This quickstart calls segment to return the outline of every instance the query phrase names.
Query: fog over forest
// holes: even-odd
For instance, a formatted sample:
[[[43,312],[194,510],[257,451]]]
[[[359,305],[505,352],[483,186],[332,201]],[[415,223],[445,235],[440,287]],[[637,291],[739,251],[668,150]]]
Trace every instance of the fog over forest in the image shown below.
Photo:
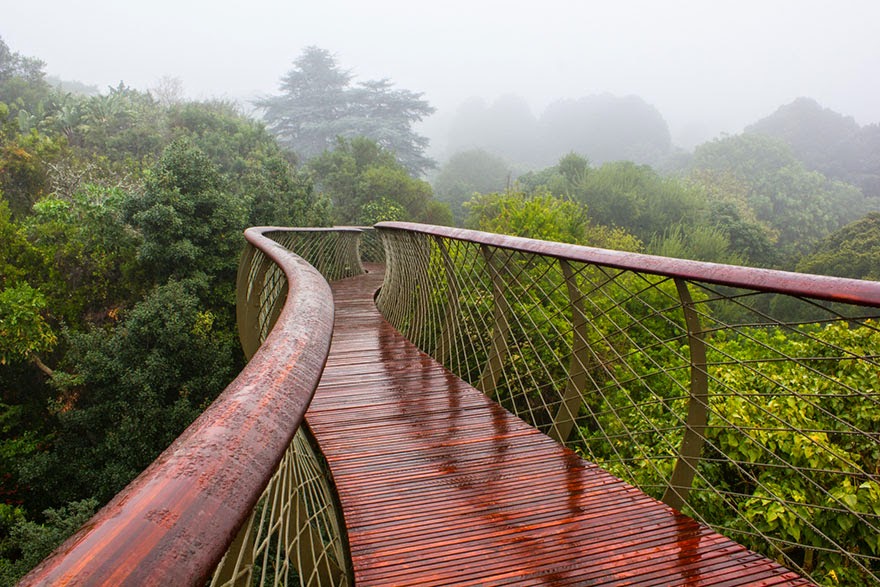
[[[245,4],[227,1],[124,3],[102,0],[74,3],[55,0],[4,3],[0,35],[14,50],[45,60],[48,74],[103,89],[120,83],[142,90],[156,87],[163,78],[178,79],[188,98],[231,98],[245,105],[277,90],[280,78],[304,47],[315,45],[328,50],[360,80],[388,78],[398,87],[421,93],[437,111],[418,128],[433,141],[429,153],[440,161],[448,157],[449,127],[461,105],[474,98],[490,104],[507,96],[518,96],[537,118],[556,102],[609,94],[620,98],[636,96],[656,109],[667,122],[673,143],[687,149],[723,133],[736,134],[749,124],[801,96],[809,96],[827,108],[850,115],[861,125],[880,122],[880,44],[876,40],[876,23],[880,21],[880,4],[869,0],[830,2],[783,0],[770,3],[751,0],[729,3],[624,1],[604,4],[554,0],[527,7],[494,0],[477,3],[454,0],[433,4],[396,1],[361,2],[281,3],[259,0]]]
[[[246,363],[238,342],[235,285],[246,226],[369,226],[382,221],[409,221],[674,258],[880,281],[880,1],[742,0],[735,2],[621,0],[611,3],[553,0],[537,3],[390,0],[301,2],[0,0],[0,587],[14,584],[143,470],[219,395]],[[717,395],[736,424],[725,449],[735,467],[710,459],[711,474],[721,481],[717,503],[691,493],[721,513],[736,498],[748,528],[719,513],[713,525],[745,535],[744,544],[830,585],[860,587],[880,577],[880,546],[875,527],[861,523],[878,503],[876,428],[876,354],[859,369],[849,366],[880,343],[877,327],[831,322],[819,305],[744,295],[715,307],[716,291],[694,287],[694,302],[681,300],[709,328],[669,330],[681,282],[607,273],[588,264],[569,277],[566,263],[534,264],[523,255],[504,295],[510,300],[559,273],[566,283],[544,297],[542,348],[570,339],[569,353],[602,389],[593,397],[631,402],[630,381],[670,380],[645,394],[652,428],[637,427],[660,446],[658,462],[671,466],[668,432],[679,426],[663,415],[684,397],[683,339],[708,340],[721,368],[741,349],[746,372],[722,384],[769,398],[763,379],[773,380],[792,397],[829,397],[828,407],[806,410],[796,401],[778,402],[778,421],[809,433],[809,445],[791,441],[789,430],[766,425],[765,411],[724,392]],[[582,287],[595,292],[599,351],[580,364],[584,302],[559,300]],[[501,303],[494,273],[474,299],[447,307],[471,305],[483,316],[532,303]],[[595,433],[602,412],[617,422],[617,408],[596,410],[586,404],[577,426]],[[470,266],[444,262],[449,285],[472,280]],[[846,393],[834,398],[814,382],[824,368]],[[818,479],[808,487],[777,464],[788,460]],[[764,515],[777,534],[762,547],[752,541]],[[763,505],[767,487],[779,487],[784,513]],[[551,363],[521,356],[559,383]],[[748,445],[771,456],[771,467],[753,460]],[[657,315],[633,320],[642,299]],[[597,439],[614,450],[623,432]],[[648,466],[645,487],[663,488]],[[801,356],[804,372],[789,369],[790,358]],[[843,415],[852,418],[854,433],[842,432]],[[491,335],[518,339],[513,326]],[[604,357],[625,357],[613,371]],[[781,371],[751,374],[754,364]],[[768,315],[786,329],[764,327]],[[814,342],[844,357],[827,357]],[[763,440],[740,440],[751,429]],[[606,381],[620,386],[606,398]],[[724,323],[742,326],[729,337]]]

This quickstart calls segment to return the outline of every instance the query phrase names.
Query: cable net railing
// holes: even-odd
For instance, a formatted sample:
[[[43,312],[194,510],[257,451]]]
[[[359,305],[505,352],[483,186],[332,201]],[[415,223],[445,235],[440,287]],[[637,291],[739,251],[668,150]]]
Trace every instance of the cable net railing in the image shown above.
[[[358,230],[307,229],[298,231],[264,228],[246,231],[247,246],[240,263],[237,289],[240,336],[249,364],[221,395],[150,467],[121,492],[90,521],[20,582],[24,585],[84,584],[97,585],[206,585],[351,585],[351,567],[336,497],[324,461],[301,422],[317,386],[329,350],[333,320],[332,294],[326,281],[304,258],[314,262],[331,280],[362,272],[357,254]]]
[[[376,303],[388,320],[415,344],[527,422],[616,475],[753,550],[766,555],[822,584],[862,585],[880,581],[880,283],[820,277],[668,259],[406,223],[377,224],[386,250],[386,278]]]
[[[306,426],[300,426],[256,506],[215,571],[211,582],[212,586],[264,585],[343,586],[352,584],[351,571],[341,515],[329,472]],[[261,249],[250,245],[243,254],[239,269],[237,296],[238,330],[245,354],[249,358],[262,346],[274,326],[287,294],[288,282],[281,268],[269,260]],[[310,229],[260,228],[265,237],[310,263],[329,281],[346,278],[363,272],[358,253],[359,229]]]

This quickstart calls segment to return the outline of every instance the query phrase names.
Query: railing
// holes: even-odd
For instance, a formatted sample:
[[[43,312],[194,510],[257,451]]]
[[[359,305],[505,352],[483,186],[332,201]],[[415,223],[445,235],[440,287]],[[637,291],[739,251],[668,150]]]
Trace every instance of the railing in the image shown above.
[[[266,236],[294,243],[301,238],[306,245],[295,247],[318,262],[328,275],[344,276],[362,271],[356,255],[357,230],[318,230],[294,232],[278,229],[250,229],[246,234],[248,245],[240,265],[238,291],[242,342],[250,363],[218,399],[146,470],[79,531],[25,578],[21,584],[203,585],[210,580],[215,584],[292,583],[295,579],[304,585],[350,585],[350,567],[330,485],[317,456],[300,424],[320,378],[329,348],[333,318],[332,296],[325,280],[313,267]]]
[[[305,258],[332,280],[361,273],[361,260],[387,263],[386,279],[377,302],[388,319],[424,350],[531,424],[654,496],[821,583],[859,585],[880,581],[880,328],[880,284],[675,260],[406,223],[381,223],[376,231],[353,229],[250,229],[239,275],[239,325],[249,365],[221,396],[151,467],[24,580],[25,584],[85,583],[96,584],[255,584],[299,582],[304,585],[351,584],[344,537],[322,459],[299,424],[320,376],[329,345],[333,303],[325,281],[301,259]],[[374,244],[381,235],[385,253]]]
[[[455,373],[539,429],[655,497],[821,583],[859,585],[880,582],[880,327],[880,283],[822,277],[678,260],[407,223],[379,223],[387,258],[386,277],[377,302],[385,317],[405,335]]]

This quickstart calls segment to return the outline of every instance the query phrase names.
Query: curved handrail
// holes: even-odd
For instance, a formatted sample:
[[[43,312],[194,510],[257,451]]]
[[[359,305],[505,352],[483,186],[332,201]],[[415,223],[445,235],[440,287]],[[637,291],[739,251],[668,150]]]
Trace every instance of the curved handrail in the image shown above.
[[[877,416],[880,400],[880,283],[659,257],[459,229],[398,222],[377,223],[386,251],[385,279],[376,303],[387,320],[422,350],[531,425],[674,508],[679,509],[745,545],[813,578],[831,577],[852,585],[880,580],[880,530]]]
[[[332,296],[328,284],[314,268],[264,235],[272,229],[248,229],[245,239],[273,261],[286,274],[288,293],[276,326],[242,372],[217,399],[161,456],[82,528],[22,580],[23,585],[74,583],[95,585],[144,584],[193,585],[206,582],[249,515],[288,448],[310,402],[322,372],[329,348],[333,319]]]
[[[376,225],[377,229],[400,230],[493,246],[499,248],[594,264],[620,269],[734,287],[746,288],[769,293],[777,293],[866,306],[880,306],[880,283],[868,281],[731,265],[665,257],[518,237],[471,230],[403,222],[381,222]]]
[[[263,234],[303,258],[320,272],[328,282],[360,274],[364,272],[358,252],[358,245],[364,229],[356,227],[261,227]]]

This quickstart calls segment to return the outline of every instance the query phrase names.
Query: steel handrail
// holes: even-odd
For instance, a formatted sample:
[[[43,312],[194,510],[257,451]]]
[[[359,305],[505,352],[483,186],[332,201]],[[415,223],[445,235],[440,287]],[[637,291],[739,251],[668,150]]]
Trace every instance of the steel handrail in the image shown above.
[[[206,583],[247,519],[292,441],[318,384],[329,349],[333,320],[333,299],[328,284],[313,267],[264,235],[273,229],[253,228],[245,232],[245,239],[280,267],[287,279],[287,297],[275,327],[242,372],[191,426],[138,477],[76,533],[22,580],[23,585],[74,583],[96,585],[145,584],[193,585]]]
[[[880,283],[652,256],[452,228],[397,222],[377,223],[386,251],[385,279],[376,302],[385,319],[423,351],[526,422],[669,505],[808,576],[837,578],[845,585],[880,579],[880,549],[875,538],[880,527],[875,495],[880,494],[880,474],[877,469],[876,409],[880,406]]]
[[[665,276],[719,285],[744,288],[765,292],[807,297],[823,300],[875,307],[880,306],[880,282],[825,276],[673,258],[517,237],[472,230],[404,222],[380,222],[375,228],[413,232],[534,254],[649,274]]]

